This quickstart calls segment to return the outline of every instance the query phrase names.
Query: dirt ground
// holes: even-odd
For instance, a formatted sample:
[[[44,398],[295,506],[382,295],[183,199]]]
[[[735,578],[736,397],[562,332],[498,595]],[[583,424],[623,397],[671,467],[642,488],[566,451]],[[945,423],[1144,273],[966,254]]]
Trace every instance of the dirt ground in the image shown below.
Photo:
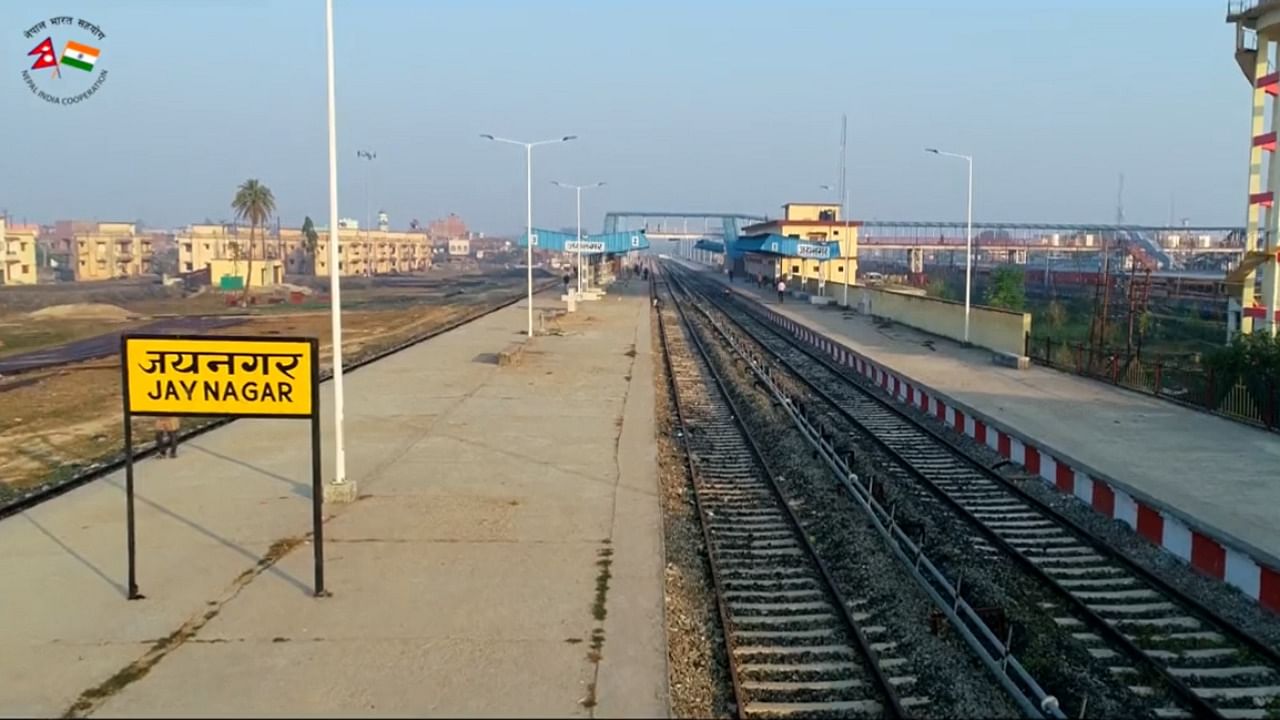
[[[144,323],[138,319],[114,322],[97,319],[67,318],[57,318],[36,320],[24,315],[19,315],[0,318],[0,358],[93,337],[109,331],[126,330],[137,327]]]
[[[122,451],[123,439],[119,357],[110,357],[24,374],[0,393],[0,498],[21,489],[74,476],[93,463],[111,459]],[[344,356],[349,362],[373,351],[396,344],[468,312],[484,295],[474,294],[451,304],[420,305],[389,310],[343,312]],[[326,312],[290,313],[283,310],[254,318],[235,328],[235,334],[316,336],[321,340],[321,366],[327,369],[331,363],[330,315]],[[141,419],[134,426],[135,436],[145,442],[151,440],[151,420]]]

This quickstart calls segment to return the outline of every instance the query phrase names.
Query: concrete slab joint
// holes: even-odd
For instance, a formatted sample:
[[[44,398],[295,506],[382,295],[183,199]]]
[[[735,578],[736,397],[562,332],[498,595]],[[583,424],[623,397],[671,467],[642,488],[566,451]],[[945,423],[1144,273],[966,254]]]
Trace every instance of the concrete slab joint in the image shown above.
[[[323,490],[323,502],[327,504],[347,504],[355,501],[358,494],[357,482],[351,479],[347,479],[343,482],[331,481],[325,484]]]

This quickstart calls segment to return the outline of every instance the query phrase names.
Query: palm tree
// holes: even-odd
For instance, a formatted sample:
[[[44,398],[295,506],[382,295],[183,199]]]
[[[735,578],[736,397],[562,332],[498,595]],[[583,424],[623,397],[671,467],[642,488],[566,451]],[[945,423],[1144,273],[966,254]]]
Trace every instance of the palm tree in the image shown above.
[[[249,221],[250,227],[249,245],[247,254],[248,260],[245,285],[243,291],[242,302],[246,304],[252,277],[252,261],[255,253],[254,238],[255,229],[262,226],[275,209],[275,201],[272,191],[255,179],[248,179],[238,187],[231,206],[236,211],[237,219]]]
[[[312,275],[315,273],[315,257],[318,244],[318,234],[310,217],[306,215],[301,230],[302,236],[302,245],[305,253],[310,259]]]

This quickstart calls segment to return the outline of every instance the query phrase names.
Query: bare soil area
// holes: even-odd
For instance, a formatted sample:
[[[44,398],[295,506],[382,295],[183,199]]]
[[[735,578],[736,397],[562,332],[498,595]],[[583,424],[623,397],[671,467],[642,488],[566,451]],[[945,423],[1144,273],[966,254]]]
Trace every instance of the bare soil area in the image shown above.
[[[123,433],[119,357],[110,357],[31,372],[0,383],[0,499],[28,488],[73,477],[95,463],[111,460],[123,451]],[[347,311],[343,313],[343,350],[347,363],[404,342],[470,312],[475,305],[510,290],[494,286],[487,291],[462,296],[449,303],[411,305],[387,310]],[[314,336],[320,339],[322,370],[331,367],[331,319],[327,312],[280,312],[255,316],[235,328],[235,334],[270,336]],[[83,320],[64,320],[55,331],[67,340],[79,333],[92,334]],[[148,442],[152,434],[151,420],[140,419],[134,425],[135,438]],[[184,418],[184,427],[206,421]],[[104,331],[102,321],[96,321],[96,333]],[[7,328],[0,324],[0,340]],[[30,321],[22,327],[29,333]]]

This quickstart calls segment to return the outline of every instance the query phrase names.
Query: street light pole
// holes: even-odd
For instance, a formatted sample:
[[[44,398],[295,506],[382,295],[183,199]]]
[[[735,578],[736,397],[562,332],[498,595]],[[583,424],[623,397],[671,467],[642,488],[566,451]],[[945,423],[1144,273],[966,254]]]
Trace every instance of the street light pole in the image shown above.
[[[965,281],[965,306],[964,339],[965,343],[969,343],[970,333],[972,251],[972,213],[973,191],[973,160],[972,156],[942,151],[934,148],[926,148],[926,152],[939,155],[962,159],[966,161],[968,170],[968,178],[966,228],[966,258]]]
[[[365,275],[369,275],[369,265],[372,254],[370,237],[371,229],[371,207],[370,200],[371,166],[372,160],[376,158],[376,153],[371,151],[357,150],[357,157],[365,159],[369,161],[366,166],[366,219],[365,246],[366,259]]]
[[[333,15],[333,0],[326,0],[328,125],[329,177],[329,232],[328,247],[331,305],[331,332],[332,340],[334,429],[335,445],[334,479],[326,489],[324,500],[332,502],[354,501],[356,494],[355,483],[347,483],[345,473],[343,359],[340,291],[337,174]]]
[[[578,242],[577,250],[577,288],[579,299],[582,295],[583,285],[583,268],[582,266],[583,254],[581,245],[583,237],[581,215],[581,195],[582,187],[575,188],[576,202],[576,233],[575,237]]]
[[[582,190],[604,186],[606,182],[601,182],[585,185],[572,185],[552,180],[552,184],[563,188],[576,190],[577,200],[577,233],[576,238],[579,243],[577,253],[577,262],[578,274],[577,291],[580,297],[583,292],[583,255],[581,247],[582,237],[583,239],[581,216],[581,196]]]
[[[539,145],[567,142],[576,139],[576,135],[564,136],[558,139],[540,141],[529,143],[499,137],[489,134],[482,134],[481,137],[493,141],[523,146],[526,150],[527,188],[526,238],[527,248],[527,295],[528,311],[527,338],[533,338],[533,298],[532,265],[533,230],[532,223],[532,148]]]
[[[846,253],[843,246],[844,243],[849,243],[849,220],[847,214],[847,190],[842,178],[841,189],[841,213],[844,217],[845,224],[844,227],[845,235],[842,241],[838,243],[841,253],[841,258],[843,262],[844,285],[843,294],[843,304],[847,309],[848,305],[849,273],[849,257]],[[833,186],[827,185],[822,185],[821,188],[825,190],[831,190]],[[842,161],[842,173],[844,172]]]

